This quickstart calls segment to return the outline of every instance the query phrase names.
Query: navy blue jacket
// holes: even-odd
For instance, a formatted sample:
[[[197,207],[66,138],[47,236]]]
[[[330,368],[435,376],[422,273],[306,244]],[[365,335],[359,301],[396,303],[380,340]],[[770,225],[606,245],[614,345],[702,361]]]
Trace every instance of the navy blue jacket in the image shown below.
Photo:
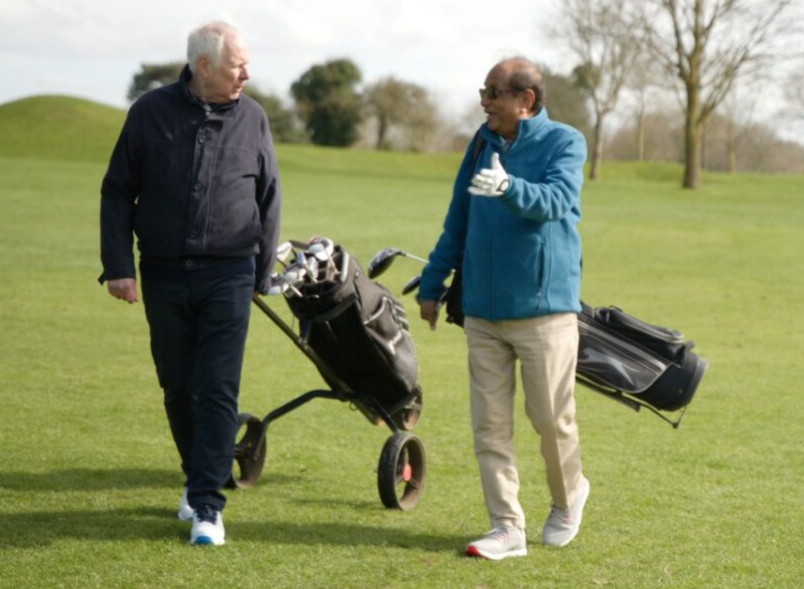
[[[133,233],[136,237],[141,260],[153,265],[180,268],[202,268],[237,259],[256,258],[256,290],[264,292],[269,288],[279,230],[281,196],[277,166],[268,121],[262,108],[246,95],[231,103],[210,108],[199,101],[190,93],[187,85],[192,75],[186,66],[178,82],[146,93],[131,106],[101,187],[101,255],[104,279],[134,278]]]
[[[580,311],[580,277],[581,245],[577,225],[580,219],[580,195],[586,151],[585,138],[577,130],[549,119],[544,108],[537,116],[520,120],[516,136],[507,149],[503,150],[502,139],[483,125],[480,132],[487,144],[473,166],[472,145],[468,149],[456,179],[451,202],[442,233],[423,273],[419,296],[424,300],[437,300],[444,290],[443,282],[463,254],[463,310],[466,315],[493,321],[526,318],[556,313]],[[471,195],[467,191],[472,177],[482,168],[489,168],[493,152],[499,153],[501,162],[510,178],[510,186],[498,199]]]

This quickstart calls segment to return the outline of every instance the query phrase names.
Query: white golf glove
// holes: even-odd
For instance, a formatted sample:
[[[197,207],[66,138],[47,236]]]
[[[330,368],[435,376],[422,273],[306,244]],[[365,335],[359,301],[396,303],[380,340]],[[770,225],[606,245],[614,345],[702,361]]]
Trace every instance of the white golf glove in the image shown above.
[[[499,197],[507,190],[510,183],[510,178],[500,163],[499,154],[495,152],[491,158],[491,168],[487,168],[481,169],[479,173],[475,175],[471,182],[472,186],[468,190],[470,194],[478,196],[493,197]]]

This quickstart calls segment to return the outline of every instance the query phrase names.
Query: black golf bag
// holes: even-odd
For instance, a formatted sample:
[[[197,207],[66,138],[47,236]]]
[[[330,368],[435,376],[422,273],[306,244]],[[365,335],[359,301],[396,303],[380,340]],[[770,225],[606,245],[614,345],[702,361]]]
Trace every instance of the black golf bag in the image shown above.
[[[635,409],[646,407],[677,428],[684,413],[675,421],[668,420],[660,411],[675,411],[685,409],[691,401],[708,365],[707,361],[693,353],[694,341],[685,342],[682,334],[675,330],[646,323],[625,313],[617,307],[605,307],[593,308],[582,302],[582,311],[579,315],[579,353],[576,374],[577,382]],[[461,301],[462,287],[460,264],[457,265],[451,283],[442,300],[446,307],[447,321],[462,327],[464,320]]]
[[[658,411],[675,411],[686,408],[691,401],[708,365],[707,361],[693,353],[694,341],[685,342],[682,334],[674,330],[645,323],[614,307],[593,308],[582,302],[583,309],[579,317],[579,352],[576,378],[579,383],[621,401],[637,410],[644,405],[677,428],[682,417],[673,423]]]
[[[301,295],[285,298],[295,317],[300,320],[301,336],[334,373],[359,396],[370,396],[380,403],[401,427],[408,429],[414,425],[421,407],[421,390],[418,384],[418,364],[406,314],[403,307],[385,287],[369,279],[355,259],[337,245],[332,260],[341,271],[338,280],[303,285],[300,289]],[[371,422],[379,422],[380,418],[369,406],[356,400],[355,404]],[[319,367],[322,376],[334,390],[339,388]],[[410,408],[415,400],[417,409]]]

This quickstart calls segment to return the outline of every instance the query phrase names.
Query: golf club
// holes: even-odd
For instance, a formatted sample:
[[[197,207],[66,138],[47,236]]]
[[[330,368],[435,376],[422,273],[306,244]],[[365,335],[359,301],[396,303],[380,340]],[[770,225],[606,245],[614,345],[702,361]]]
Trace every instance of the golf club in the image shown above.
[[[403,288],[402,293],[403,295],[407,295],[419,288],[421,281],[421,275],[417,275],[406,283]]]
[[[400,249],[392,247],[387,247],[379,252],[373,257],[368,266],[368,274],[369,278],[373,279],[379,276],[387,270],[397,256],[407,257],[421,262],[427,264],[427,260],[417,256],[408,253]]]

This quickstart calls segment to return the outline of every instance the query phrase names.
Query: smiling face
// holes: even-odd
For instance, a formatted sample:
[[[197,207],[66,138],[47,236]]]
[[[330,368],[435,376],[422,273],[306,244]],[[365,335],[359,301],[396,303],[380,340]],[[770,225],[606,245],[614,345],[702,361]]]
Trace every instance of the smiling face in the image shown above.
[[[481,88],[481,104],[487,116],[487,127],[506,139],[514,139],[518,128],[519,120],[532,117],[531,106],[535,96],[531,90],[521,90],[510,87],[509,83],[513,68],[510,63],[505,62],[495,65],[485,79],[485,91]]]
[[[249,53],[244,41],[239,35],[230,34],[225,37],[221,53],[220,63],[216,66],[212,64],[206,56],[199,57],[197,69],[198,87],[200,97],[206,102],[220,104],[231,102],[238,99],[248,79]]]

